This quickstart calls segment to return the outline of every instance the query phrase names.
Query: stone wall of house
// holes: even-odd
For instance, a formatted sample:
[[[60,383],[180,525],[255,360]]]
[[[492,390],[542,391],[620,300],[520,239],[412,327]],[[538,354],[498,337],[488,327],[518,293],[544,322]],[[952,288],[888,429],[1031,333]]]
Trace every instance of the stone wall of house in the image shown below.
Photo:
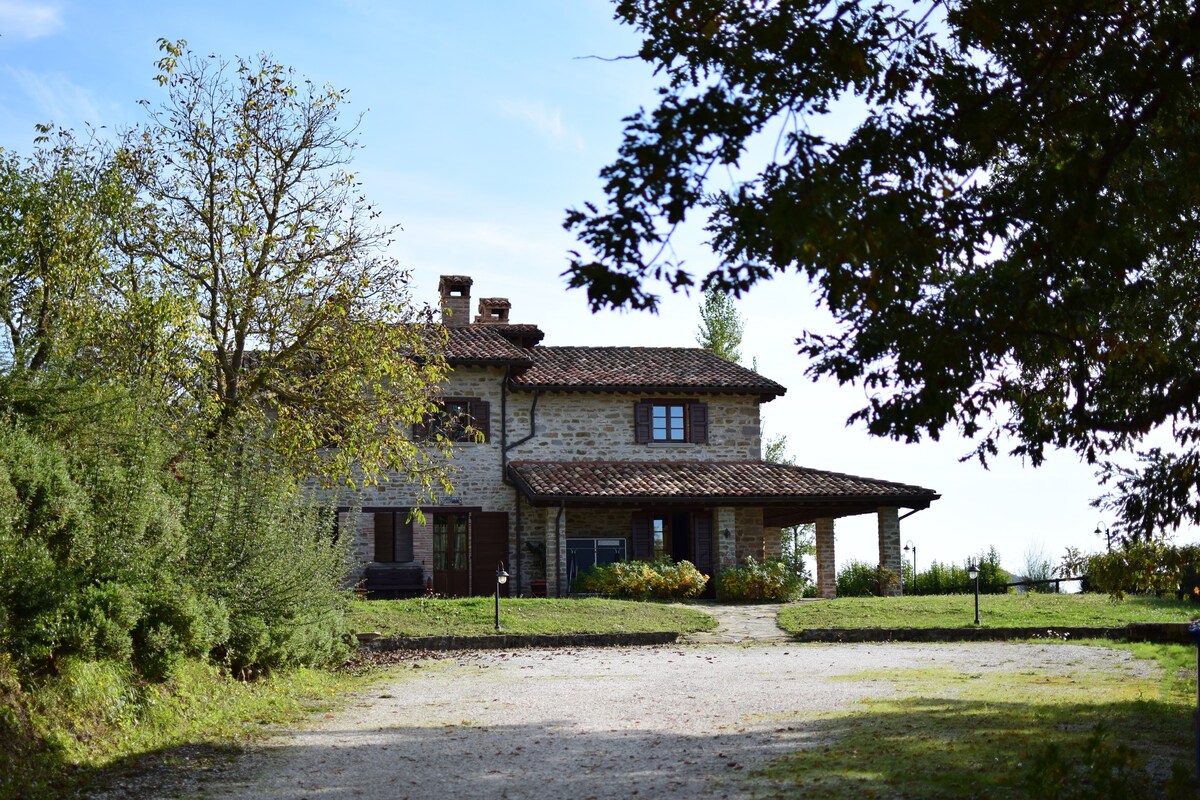
[[[745,395],[615,394],[550,392],[539,394],[534,414],[537,436],[511,451],[509,460],[667,460],[680,461],[703,460],[758,460],[760,456],[760,421],[758,397]],[[672,443],[637,444],[634,438],[634,403],[650,399],[700,400],[708,405],[708,444]],[[522,438],[530,432],[530,417],[534,396],[531,392],[514,392],[509,395],[510,442]]]
[[[534,394],[527,392],[508,392],[507,438],[510,444],[535,432],[533,438],[510,451],[507,460],[757,460],[760,456],[760,425],[758,397],[745,395],[542,393],[532,416]],[[459,367],[450,375],[442,395],[449,397],[477,398],[489,402],[489,437],[486,443],[460,443],[448,463],[454,492],[450,498],[418,499],[416,487],[397,477],[363,489],[358,498],[362,507],[405,509],[419,503],[426,511],[425,523],[414,523],[414,558],[430,577],[432,570],[432,538],[431,511],[473,508],[509,514],[509,565],[520,559],[518,592],[528,595],[532,579],[546,577],[552,594],[565,566],[565,551],[553,541],[557,508],[535,508],[521,500],[521,533],[517,529],[517,492],[503,477],[502,418],[504,369],[500,367]],[[699,400],[708,404],[708,444],[637,444],[634,440],[633,403],[648,399]],[[763,555],[761,509],[728,509],[731,538],[722,538],[720,521],[715,518],[718,564],[723,567],[751,552],[759,560]],[[632,509],[573,509],[566,512],[563,527],[565,537],[630,538]],[[369,513],[359,517],[354,554],[362,568],[374,558],[374,519]],[[532,540],[546,544],[549,562],[544,573],[533,564],[536,558],[524,545]]]

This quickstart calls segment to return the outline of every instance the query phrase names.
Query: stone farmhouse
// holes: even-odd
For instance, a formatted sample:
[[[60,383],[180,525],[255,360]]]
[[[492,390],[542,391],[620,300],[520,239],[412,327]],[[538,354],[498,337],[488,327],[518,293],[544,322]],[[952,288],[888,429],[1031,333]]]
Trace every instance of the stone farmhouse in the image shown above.
[[[492,594],[499,561],[513,577],[509,584],[517,594],[567,595],[577,572],[599,562],[667,556],[692,562],[710,576],[746,560],[779,557],[781,527],[816,522],[818,593],[831,598],[835,591],[834,531],[837,518],[870,513],[877,515],[880,563],[898,573],[901,567],[900,518],[927,507],[940,495],[918,486],[762,461],[759,406],[787,392],[780,384],[698,348],[654,347],[546,346],[536,325],[511,323],[508,299],[480,298],[476,317],[470,318],[472,278],[442,275],[439,290],[452,372],[444,389],[444,414],[414,432],[419,438],[435,426],[459,441],[452,459],[454,494],[422,509],[424,522],[409,518],[414,501],[401,482],[385,483],[364,492],[354,543],[369,596],[410,594],[429,589],[450,596]]]

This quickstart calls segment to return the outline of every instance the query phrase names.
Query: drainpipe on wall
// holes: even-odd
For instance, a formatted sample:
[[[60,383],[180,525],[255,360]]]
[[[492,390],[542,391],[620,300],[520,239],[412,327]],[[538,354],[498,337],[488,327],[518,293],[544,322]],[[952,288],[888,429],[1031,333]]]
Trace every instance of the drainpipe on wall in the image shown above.
[[[540,394],[535,390],[530,410],[530,430],[529,434],[518,440],[502,446],[502,462],[503,480],[507,483],[511,483],[507,475],[507,461],[508,452],[529,441],[537,435],[536,418],[536,410]],[[502,391],[502,408],[506,403],[507,378]],[[506,442],[506,435],[502,433],[502,437]]]

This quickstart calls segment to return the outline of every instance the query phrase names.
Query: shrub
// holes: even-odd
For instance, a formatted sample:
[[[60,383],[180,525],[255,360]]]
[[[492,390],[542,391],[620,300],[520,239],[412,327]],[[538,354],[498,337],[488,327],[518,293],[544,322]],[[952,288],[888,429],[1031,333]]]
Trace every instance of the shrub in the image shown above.
[[[932,561],[926,571],[918,573],[915,580],[906,579],[905,591],[911,594],[927,595],[972,593],[975,587],[969,576],[965,565],[948,564]],[[1001,567],[999,554],[995,547],[990,547],[987,552],[982,552],[973,559],[979,568],[980,593],[991,594],[1001,594],[1009,592],[1007,585],[1013,577]],[[905,576],[912,575],[910,570]]]
[[[179,466],[187,477],[184,523],[190,538],[186,564],[198,590],[225,614],[227,635],[219,641],[213,657],[243,677],[283,667],[327,665],[342,660],[349,652],[352,637],[345,616],[350,593],[341,586],[349,564],[349,537],[336,535],[336,514],[300,487],[278,461],[255,437],[249,436],[222,446],[215,445]]]
[[[759,563],[749,556],[742,565],[721,572],[717,580],[717,594],[720,599],[732,602],[785,602],[799,595],[805,586],[804,577],[785,561],[767,561]]]
[[[580,591],[597,593],[613,597],[631,599],[679,599],[698,596],[703,590],[709,578],[700,573],[690,561],[675,562],[668,558],[662,558],[651,562],[637,561],[617,562],[595,566],[578,575],[577,586]]]
[[[836,580],[836,592],[839,597],[883,596],[899,587],[899,574],[884,567],[852,559],[838,574]]]
[[[1087,561],[1087,571],[1091,587],[1119,599],[1126,593],[1175,593],[1183,591],[1194,600],[1200,600],[1200,590],[1195,579],[1195,567],[1200,564],[1200,545],[1177,546],[1162,542],[1128,542],[1123,547],[1107,552],[1090,556]]]

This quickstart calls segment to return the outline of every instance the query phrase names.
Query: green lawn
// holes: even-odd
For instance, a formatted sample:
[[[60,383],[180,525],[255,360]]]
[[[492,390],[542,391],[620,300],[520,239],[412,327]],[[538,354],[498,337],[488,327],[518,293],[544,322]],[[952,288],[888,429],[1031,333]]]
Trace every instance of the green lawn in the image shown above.
[[[1105,595],[1091,594],[1061,595],[1031,594],[980,595],[981,624],[987,627],[1122,626],[1132,622],[1186,622],[1200,611],[1200,606],[1190,602],[1146,597],[1130,597],[1116,603]],[[974,595],[879,598],[841,598],[826,601],[798,603],[784,607],[778,617],[778,625],[790,634],[810,628],[889,628],[972,627],[974,618]]]
[[[1192,725],[1196,686],[1192,646],[1124,646],[1137,656],[1155,658],[1164,669],[1160,678],[1134,663],[1105,672],[1066,669],[1062,672],[1028,669],[994,672],[965,672],[940,668],[865,672],[846,676],[847,681],[869,680],[891,684],[893,696],[863,701],[818,719],[778,720],[785,739],[794,730],[795,748],[758,773],[780,786],[780,797],[855,800],[873,797],[934,798],[980,797],[1019,800],[1054,797],[1063,800],[1107,798],[1196,797],[1191,785]],[[1182,775],[1171,780],[1173,769]]]
[[[501,623],[503,632],[511,634],[544,634],[650,632],[676,631],[687,632],[711,629],[717,624],[713,617],[692,609],[650,602],[636,602],[594,598],[572,599],[501,599]],[[494,598],[478,598],[354,601],[351,606],[350,620],[354,631],[400,636],[486,635],[494,633]]]

